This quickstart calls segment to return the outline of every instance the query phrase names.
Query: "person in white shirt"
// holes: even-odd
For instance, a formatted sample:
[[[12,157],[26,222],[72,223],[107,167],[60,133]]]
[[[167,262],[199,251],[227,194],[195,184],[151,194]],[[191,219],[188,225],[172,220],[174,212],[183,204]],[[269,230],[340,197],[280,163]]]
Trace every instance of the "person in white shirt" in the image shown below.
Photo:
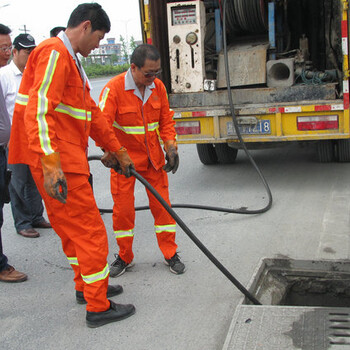
[[[12,172],[11,181],[9,185],[12,212],[15,226],[17,233],[25,237],[32,238],[41,236],[35,229],[36,227],[41,228],[50,228],[51,226],[43,216],[44,209],[41,197],[27,165],[23,164],[9,164],[8,167]],[[11,122],[17,94],[21,81],[23,72],[29,56],[31,52],[36,46],[34,38],[29,34],[20,34],[13,40],[12,61],[8,64],[0,69],[0,83],[6,104],[7,111]]]

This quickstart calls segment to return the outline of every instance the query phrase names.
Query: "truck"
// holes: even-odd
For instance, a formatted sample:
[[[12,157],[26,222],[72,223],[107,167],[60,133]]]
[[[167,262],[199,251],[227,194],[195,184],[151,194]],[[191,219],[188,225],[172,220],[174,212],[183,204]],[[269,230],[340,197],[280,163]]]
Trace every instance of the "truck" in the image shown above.
[[[234,163],[243,141],[248,149],[279,147],[292,142],[307,147],[315,147],[317,158],[320,162],[350,162],[349,81],[349,25],[348,20],[349,4],[347,0],[197,0],[184,1],[140,0],[140,12],[144,42],[154,44],[160,52],[163,71],[161,77],[168,91],[170,107],[174,110],[174,116],[179,143],[196,144],[199,159],[203,164]]]

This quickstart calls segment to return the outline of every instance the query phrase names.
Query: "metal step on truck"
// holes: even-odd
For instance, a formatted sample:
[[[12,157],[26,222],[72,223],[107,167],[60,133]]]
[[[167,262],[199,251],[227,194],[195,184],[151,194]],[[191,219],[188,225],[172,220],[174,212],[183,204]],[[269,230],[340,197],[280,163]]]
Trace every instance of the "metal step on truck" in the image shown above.
[[[241,145],[234,126],[233,117],[228,98],[230,93],[234,104],[234,116],[246,146],[251,149],[278,147],[291,142],[296,142],[308,147],[316,147],[318,160],[322,162],[350,162],[349,83],[349,31],[348,20],[349,4],[347,0],[207,0],[183,1],[139,0],[144,41],[155,45],[160,50],[163,70],[161,78],[168,89],[170,106],[175,112],[176,127],[179,143],[196,144],[199,158],[203,164],[234,163]]]

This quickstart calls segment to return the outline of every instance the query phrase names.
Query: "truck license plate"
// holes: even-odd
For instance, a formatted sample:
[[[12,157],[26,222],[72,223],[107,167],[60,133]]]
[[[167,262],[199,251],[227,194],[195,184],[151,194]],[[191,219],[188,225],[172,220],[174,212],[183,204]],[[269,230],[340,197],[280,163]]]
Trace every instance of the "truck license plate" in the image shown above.
[[[241,134],[270,134],[271,132],[270,124],[270,120],[257,120],[259,121],[255,124],[240,124],[239,127]],[[236,131],[233,125],[233,122],[227,122],[227,136],[236,135]]]

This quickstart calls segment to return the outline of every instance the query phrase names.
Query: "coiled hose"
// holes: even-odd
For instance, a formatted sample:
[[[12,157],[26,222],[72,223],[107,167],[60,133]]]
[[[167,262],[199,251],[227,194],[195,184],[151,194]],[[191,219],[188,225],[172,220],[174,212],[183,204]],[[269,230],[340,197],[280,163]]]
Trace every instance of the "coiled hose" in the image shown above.
[[[176,222],[188,236],[207,257],[237,288],[239,290],[255,305],[261,305],[261,303],[239,282],[218,260],[205,246],[194,234],[176,213],[152,186],[139,174],[134,169],[130,169],[130,173],[146,187],[174,219]],[[100,160],[102,156],[89,156],[87,160]],[[142,207],[142,209],[138,208],[134,210],[144,210],[150,207]]]

